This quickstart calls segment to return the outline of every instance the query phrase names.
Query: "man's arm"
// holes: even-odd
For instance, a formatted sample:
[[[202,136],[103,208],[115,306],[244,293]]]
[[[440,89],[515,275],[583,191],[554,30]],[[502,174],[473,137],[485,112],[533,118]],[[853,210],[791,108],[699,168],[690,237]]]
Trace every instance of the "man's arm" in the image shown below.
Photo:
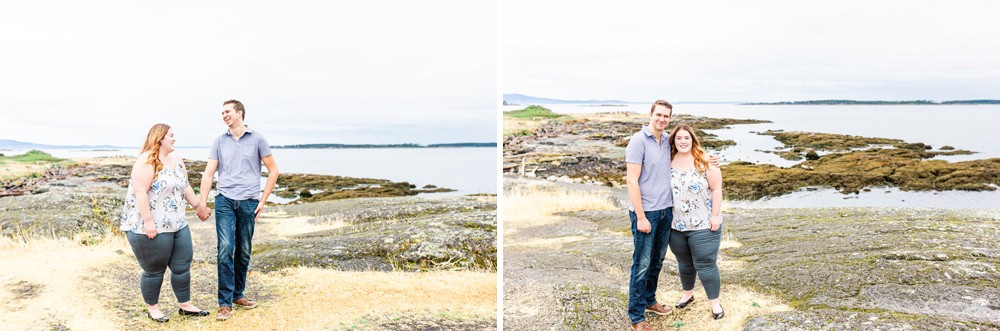
[[[649,233],[651,230],[651,225],[644,213],[644,210],[642,204],[641,192],[638,185],[638,179],[642,169],[642,165],[634,163],[626,163],[627,172],[626,177],[627,188],[629,199],[637,218],[637,231],[644,233]]]
[[[208,196],[211,190],[215,172],[217,171],[219,161],[217,160],[209,159],[202,177],[199,199],[199,207],[197,213],[200,219],[204,222],[210,216],[211,212],[207,205]]]
[[[265,205],[267,200],[275,185],[279,175],[279,171],[273,156],[273,154],[265,157],[261,160],[266,168],[268,169],[268,177],[261,198],[255,211],[254,223],[258,219]]]

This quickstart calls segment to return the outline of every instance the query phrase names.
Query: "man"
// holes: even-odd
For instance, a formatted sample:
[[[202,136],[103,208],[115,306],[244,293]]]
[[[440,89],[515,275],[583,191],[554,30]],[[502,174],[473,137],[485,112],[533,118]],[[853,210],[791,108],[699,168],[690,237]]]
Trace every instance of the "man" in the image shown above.
[[[665,131],[671,120],[672,106],[667,101],[657,100],[652,106],[649,116],[649,123],[631,138],[626,148],[626,177],[630,206],[630,215],[634,245],[633,260],[630,276],[628,314],[634,330],[652,330],[652,326],[645,320],[644,312],[650,312],[660,315],[669,314],[673,309],[656,302],[655,295],[658,278],[667,248],[672,219],[672,198],[670,184],[670,143]]]
[[[204,221],[212,213],[206,205],[216,169],[218,173],[217,194],[215,198],[215,214],[218,243],[218,320],[226,320],[231,317],[233,304],[248,310],[257,306],[256,302],[244,296],[247,275],[251,254],[251,242],[254,230],[254,225],[275,185],[279,172],[267,141],[260,133],[254,131],[244,124],[245,108],[239,100],[228,100],[223,103],[222,119],[229,129],[218,137],[213,144],[202,180],[198,216]],[[262,195],[260,188],[261,162],[268,170],[268,176]]]
[[[644,312],[664,315],[671,313],[672,308],[657,303],[655,296],[658,278],[667,249],[673,215],[673,204],[670,180],[671,172],[671,146],[666,129],[671,121],[672,105],[665,100],[658,100],[653,103],[649,115],[649,123],[633,136],[626,147],[626,179],[630,205],[630,215],[634,245],[633,260],[630,276],[628,314],[634,330],[653,330],[652,326],[645,320]],[[718,166],[719,158],[713,155],[708,155],[708,163]]]

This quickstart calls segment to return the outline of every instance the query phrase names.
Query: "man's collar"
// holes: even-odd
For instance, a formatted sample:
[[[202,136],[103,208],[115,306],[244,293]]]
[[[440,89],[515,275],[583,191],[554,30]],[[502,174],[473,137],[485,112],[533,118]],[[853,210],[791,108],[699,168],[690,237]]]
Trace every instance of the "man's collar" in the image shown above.
[[[654,137],[654,135],[650,129],[648,124],[644,124],[641,130],[647,137]]]
[[[246,128],[246,131],[244,132],[244,136],[247,133],[253,133],[253,131],[249,126],[244,124]],[[228,128],[225,132],[226,135],[233,136]]]

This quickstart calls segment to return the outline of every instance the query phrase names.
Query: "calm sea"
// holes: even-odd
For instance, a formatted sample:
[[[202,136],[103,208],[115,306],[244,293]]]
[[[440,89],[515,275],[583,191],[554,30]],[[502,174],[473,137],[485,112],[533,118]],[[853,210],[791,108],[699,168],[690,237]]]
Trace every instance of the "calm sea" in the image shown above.
[[[279,169],[283,173],[306,173],[366,178],[386,179],[398,182],[405,181],[420,187],[428,184],[458,190],[450,193],[435,193],[431,195],[460,195],[478,193],[497,193],[496,148],[377,148],[373,149],[272,149]],[[130,150],[44,150],[57,157],[66,158],[83,158],[122,155],[134,156],[138,154],[138,149]],[[177,152],[183,159],[206,160],[209,152],[209,148],[178,148]],[[18,152],[5,152],[5,154],[12,155]]]
[[[783,145],[771,137],[754,133],[770,130],[803,131],[901,139],[908,142],[922,142],[937,148],[945,145],[976,152],[976,154],[938,157],[951,162],[1000,157],[1000,132],[997,125],[1000,121],[1000,105],[942,105],[844,106],[755,106],[731,104],[678,104],[674,106],[674,113],[709,117],[770,120],[774,123],[746,125],[735,125],[728,129],[708,130],[721,138],[736,141],[736,146],[712,152],[727,162],[738,161],[773,164],[785,167],[794,165],[800,161],[789,161],[764,151],[771,151]],[[883,188],[855,195],[843,195],[832,190],[803,191],[780,197],[757,201],[747,205],[775,207],[816,206],[894,206],[996,208],[995,203],[1000,200],[1000,190],[991,192],[901,192],[895,189]],[[649,104],[629,104],[621,106],[592,106],[572,104],[542,105],[558,113],[634,112],[649,113]],[[520,109],[524,106],[503,106],[504,111]]]

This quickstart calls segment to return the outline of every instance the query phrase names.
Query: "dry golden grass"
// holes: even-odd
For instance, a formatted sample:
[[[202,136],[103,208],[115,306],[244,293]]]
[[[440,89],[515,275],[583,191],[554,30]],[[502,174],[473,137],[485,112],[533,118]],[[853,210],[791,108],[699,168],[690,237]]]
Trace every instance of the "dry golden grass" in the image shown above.
[[[648,115],[644,114],[629,112],[624,113],[615,113],[593,114],[572,114],[571,116],[575,119],[599,122],[622,121],[627,122],[640,121],[640,123],[649,119]]]
[[[561,118],[560,121],[573,120],[583,120],[599,122],[618,121],[624,121],[628,122],[649,120],[647,116],[643,114],[627,112],[629,113],[582,114],[563,114],[569,118]],[[549,119],[526,119],[503,116],[503,135],[507,136],[522,132],[529,132],[535,130],[551,120]]]
[[[318,224],[310,223],[309,220],[315,218],[311,216],[293,216],[281,210],[276,212],[264,212],[258,222],[265,233],[269,237],[273,236],[286,238],[295,235],[333,229],[343,227],[348,225],[345,221],[340,221],[324,224]]]
[[[116,156],[112,157],[88,158],[76,158],[71,160],[79,164],[107,165],[132,165],[135,161],[135,157],[121,156]]]
[[[533,182],[519,187],[505,193],[504,214],[504,235],[516,233],[520,229],[528,227],[539,226],[554,224],[560,221],[560,217],[553,216],[554,213],[571,211],[594,210],[614,210],[619,208],[612,202],[609,193],[594,191],[569,190],[556,187],[552,184],[545,182]]]
[[[694,293],[695,301],[685,309],[675,309],[673,314],[662,317],[652,317],[648,320],[658,329],[664,329],[677,327],[688,330],[743,330],[743,324],[749,317],[793,310],[781,300],[771,295],[765,294],[737,285],[723,283],[720,294],[721,303],[725,311],[725,318],[718,320],[714,320],[711,315],[711,306],[700,283],[696,283],[696,287]],[[657,296],[666,306],[673,306],[674,302],[682,296],[682,290],[658,290]]]
[[[0,328],[15,330],[47,330],[60,326],[75,330],[155,329],[178,330],[215,330],[252,329],[275,330],[331,330],[350,329],[359,321],[381,316],[400,318],[494,319],[497,309],[497,274],[477,272],[433,272],[429,273],[375,272],[347,272],[315,268],[298,268],[269,273],[250,272],[247,283],[257,288],[268,288],[270,299],[261,300],[259,307],[251,310],[237,309],[230,321],[215,321],[214,301],[198,300],[195,304],[213,313],[205,318],[182,317],[177,314],[176,302],[166,280],[162,288],[160,306],[172,319],[166,324],[153,323],[143,316],[129,316],[107,300],[123,301],[130,311],[146,311],[138,289],[123,291],[113,276],[89,274],[95,270],[132,268],[137,276],[140,269],[126,240],[109,235],[104,241],[90,246],[81,245],[82,237],[74,239],[0,238],[0,303]],[[310,225],[304,219],[277,213],[267,213],[259,222],[258,231],[286,236],[335,225]],[[192,274],[199,268],[201,273],[214,274],[214,264],[194,264]],[[205,227],[211,224],[194,223],[192,227]]]
[[[0,270],[0,317],[4,329],[15,330],[43,329],[49,324],[60,324],[74,330],[105,330],[116,329],[120,324],[105,311],[96,308],[100,305],[95,293],[82,290],[83,272],[117,257],[116,250],[131,251],[124,238],[115,238],[110,237],[97,245],[81,246],[79,240],[59,239],[38,239],[27,242],[7,239],[0,241],[0,260],[4,266]]]
[[[107,165],[130,165],[134,163],[135,157],[107,157],[105,158],[85,158],[69,159],[56,163],[42,162],[34,163],[7,161],[7,162],[0,161],[0,179],[9,179],[38,174],[42,174],[47,169],[55,164],[67,164],[71,163],[84,164]]]
[[[516,247],[520,246],[536,248],[551,248],[558,247],[564,244],[585,240],[589,238],[582,236],[571,236],[569,237],[547,238],[542,238],[530,239],[505,245],[508,247]]]
[[[201,323],[196,329],[266,329],[289,330],[324,330],[349,328],[352,322],[368,314],[380,314],[397,316],[445,313],[452,316],[495,317],[497,292],[495,273],[456,272],[419,273],[343,272],[310,268],[299,268],[280,273],[262,275],[256,280],[265,284],[280,284],[277,293],[282,299],[277,302],[266,302],[254,310],[235,310],[234,318],[224,323]]]
[[[8,162],[0,164],[0,179],[8,179],[31,175],[34,174],[39,174],[45,171],[49,166],[49,164],[21,163],[22,162]]]
[[[503,135],[507,136],[526,131],[528,132],[533,131],[547,122],[543,121],[528,119],[513,118],[508,116],[503,116]]]

